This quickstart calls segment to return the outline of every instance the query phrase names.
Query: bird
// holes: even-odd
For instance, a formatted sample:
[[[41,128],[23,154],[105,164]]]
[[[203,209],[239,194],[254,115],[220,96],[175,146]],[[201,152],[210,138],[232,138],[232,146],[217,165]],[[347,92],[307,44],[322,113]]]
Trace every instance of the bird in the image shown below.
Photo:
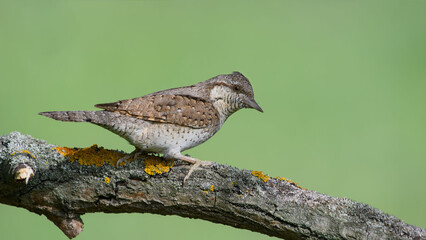
[[[202,82],[188,86],[168,89],[156,92],[139,97],[110,103],[98,104],[94,106],[103,110],[96,111],[60,111],[40,112],[39,114],[56,120],[68,122],[88,122],[102,127],[122,137],[136,148],[133,152],[125,157],[129,158],[133,153],[136,159],[137,154],[152,153],[162,154],[164,159],[179,159],[192,165],[183,180],[184,184],[193,171],[200,166],[208,166],[213,162],[204,161],[182,154],[182,151],[198,146],[212,137],[222,126],[229,116],[241,109],[249,108],[264,112],[255,100],[253,87],[247,78],[239,72],[234,72],[230,74],[221,74]],[[123,157],[119,162],[124,161]]]

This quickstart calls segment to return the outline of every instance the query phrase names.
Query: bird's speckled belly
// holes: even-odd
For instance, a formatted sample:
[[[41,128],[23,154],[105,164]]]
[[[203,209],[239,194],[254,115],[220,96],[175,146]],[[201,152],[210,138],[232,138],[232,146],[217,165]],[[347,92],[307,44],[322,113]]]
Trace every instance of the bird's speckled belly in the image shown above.
[[[208,140],[216,131],[211,131],[207,128],[194,128],[164,123],[156,123],[126,116],[119,116],[117,123],[111,126],[105,127],[109,130],[125,138],[129,143],[142,150],[149,152],[165,153],[172,149],[175,150],[182,151],[196,146]]]

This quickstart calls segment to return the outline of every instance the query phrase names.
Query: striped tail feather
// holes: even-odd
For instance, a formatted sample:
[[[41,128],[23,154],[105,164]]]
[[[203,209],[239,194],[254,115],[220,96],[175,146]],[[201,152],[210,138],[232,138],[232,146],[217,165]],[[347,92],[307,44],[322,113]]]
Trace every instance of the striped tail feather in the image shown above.
[[[56,120],[68,122],[89,122],[97,124],[104,124],[108,122],[109,114],[111,114],[110,112],[100,111],[53,111],[51,112],[40,112],[39,114]]]

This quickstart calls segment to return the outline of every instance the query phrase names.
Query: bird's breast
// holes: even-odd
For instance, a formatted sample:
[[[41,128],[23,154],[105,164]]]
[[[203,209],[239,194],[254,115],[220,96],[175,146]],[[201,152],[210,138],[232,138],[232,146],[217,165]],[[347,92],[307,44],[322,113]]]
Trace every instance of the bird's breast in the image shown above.
[[[129,143],[142,150],[149,152],[165,153],[172,149],[176,149],[181,151],[192,148],[204,142],[214,135],[218,131],[220,127],[219,125],[211,126],[204,128],[195,128],[165,123],[157,123],[139,119],[131,118],[131,121],[125,120],[115,126],[108,127],[108,129],[126,139]]]

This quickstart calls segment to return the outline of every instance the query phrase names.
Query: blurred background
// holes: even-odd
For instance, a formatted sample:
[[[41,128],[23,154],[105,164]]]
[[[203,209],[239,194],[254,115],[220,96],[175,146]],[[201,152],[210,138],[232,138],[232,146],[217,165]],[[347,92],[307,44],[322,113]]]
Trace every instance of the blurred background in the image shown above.
[[[0,135],[19,131],[61,146],[86,147],[95,143],[108,148],[130,152],[134,149],[123,139],[92,124],[58,122],[36,114],[41,111],[62,110],[95,110],[94,104],[137,97],[159,90],[193,84],[223,73],[242,72],[253,84],[256,100],[264,110],[263,114],[253,110],[242,110],[230,117],[218,134],[201,146],[185,152],[203,160],[214,161],[244,169],[263,171],[269,175],[289,178],[305,188],[338,197],[344,197],[368,204],[414,225],[426,228],[426,0],[376,0],[360,1],[326,0],[209,1],[191,0],[105,0],[75,1],[56,0],[19,1],[0,0]],[[97,213],[82,215],[86,228],[76,239],[200,239],[271,239],[263,235],[199,220],[147,214],[109,214]],[[46,218],[16,207],[0,205],[0,231],[2,239],[66,239],[65,235]]]

